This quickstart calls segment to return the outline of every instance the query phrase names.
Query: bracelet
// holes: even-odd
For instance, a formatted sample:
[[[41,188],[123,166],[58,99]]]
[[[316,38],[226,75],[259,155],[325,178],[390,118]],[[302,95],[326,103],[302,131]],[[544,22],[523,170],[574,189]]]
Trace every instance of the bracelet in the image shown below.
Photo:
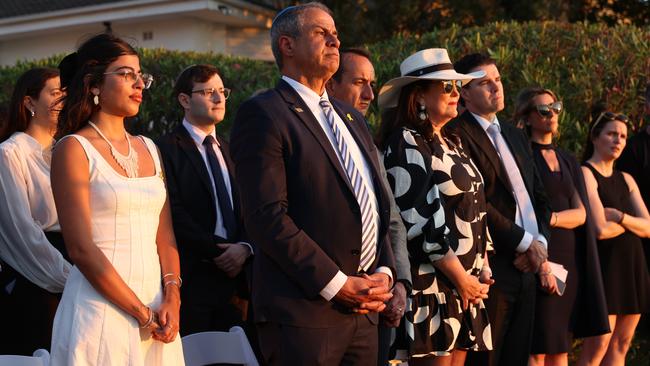
[[[548,275],[552,274],[552,270],[549,267],[549,270],[544,272],[540,271],[539,270],[538,275],[542,276],[543,275]]]
[[[149,314],[147,322],[140,326],[140,328],[145,329],[151,326],[154,320],[154,313],[151,309],[150,307],[146,306],[147,311],[148,309]]]
[[[173,276],[174,276],[179,280],[176,283],[180,289],[180,286],[181,288],[183,282],[181,276],[174,273],[167,273],[162,276],[163,281],[166,277]],[[165,283],[166,285],[166,282]]]
[[[555,227],[557,224],[558,219],[557,214],[558,213],[554,212],[552,214],[552,218],[556,219],[551,224],[552,227]]]
[[[617,223],[620,225],[622,225],[624,217],[625,217],[625,213],[621,211],[621,217],[619,221]]]
[[[178,287],[180,290],[181,284],[174,280],[169,280],[165,282],[163,287],[165,288],[169,285],[174,285]]]

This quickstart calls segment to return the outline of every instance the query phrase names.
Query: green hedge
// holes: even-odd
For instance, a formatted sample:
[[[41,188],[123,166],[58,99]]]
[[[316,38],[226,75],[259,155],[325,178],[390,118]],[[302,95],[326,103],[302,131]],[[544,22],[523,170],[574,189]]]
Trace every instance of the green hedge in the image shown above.
[[[397,36],[392,39],[368,46],[373,55],[379,85],[399,74],[399,64],[405,57],[422,48],[443,47],[448,49],[453,61],[468,52],[487,51],[497,59],[506,91],[506,110],[502,116],[511,116],[516,95],[521,88],[532,85],[540,85],[555,91],[565,103],[565,110],[560,119],[560,144],[574,151],[579,151],[584,141],[590,106],[598,100],[605,100],[612,109],[628,114],[636,125],[642,125],[643,91],[650,69],[650,30],[631,26],[608,27],[604,25],[583,23],[573,24],[550,22],[506,23],[497,22],[481,27],[462,28],[457,26],[442,30],[436,30],[421,36]],[[238,105],[255,91],[273,86],[279,75],[274,64],[207,53],[146,50],[140,50],[142,67],[156,77],[155,85],[147,93],[139,115],[128,124],[132,131],[155,136],[167,131],[178,122],[181,112],[174,98],[170,95],[174,78],[185,66],[196,63],[211,63],[220,68],[225,84],[233,90],[221,132],[226,134]],[[0,68],[0,103],[7,103],[14,82],[18,75],[29,67],[58,64],[61,55],[36,62],[20,63],[13,67]],[[377,110],[374,106],[368,118],[373,128],[378,125]]]
[[[589,111],[592,104],[603,99],[611,109],[624,113],[631,117],[636,127],[643,124],[643,93],[650,74],[650,30],[631,26],[618,26],[613,28],[598,24],[572,24],[552,22],[508,23],[496,22],[482,27],[461,28],[456,26],[447,29],[434,31],[419,37],[397,37],[371,46],[379,85],[392,77],[399,75],[399,63],[407,56],[420,49],[435,47],[448,48],[452,62],[470,52],[487,51],[496,59],[502,76],[506,97],[506,109],[501,115],[509,119],[512,115],[516,96],[523,87],[538,85],[551,89],[564,101],[565,111],[560,118],[559,144],[575,152],[581,151],[589,121]],[[377,124],[376,110],[370,119]]]

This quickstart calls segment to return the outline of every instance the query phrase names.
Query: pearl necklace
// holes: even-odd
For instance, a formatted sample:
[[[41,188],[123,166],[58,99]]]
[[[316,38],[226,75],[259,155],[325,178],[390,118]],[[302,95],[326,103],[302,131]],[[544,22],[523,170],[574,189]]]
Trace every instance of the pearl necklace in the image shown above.
[[[100,136],[103,139],[107,142],[110,147],[111,154],[120,167],[126,172],[127,177],[132,178],[138,178],[138,158],[137,154],[132,147],[129,137],[127,132],[125,130],[125,135],[128,145],[128,154],[124,155],[119,152],[105,136],[101,131],[92,121],[88,121],[88,123]]]

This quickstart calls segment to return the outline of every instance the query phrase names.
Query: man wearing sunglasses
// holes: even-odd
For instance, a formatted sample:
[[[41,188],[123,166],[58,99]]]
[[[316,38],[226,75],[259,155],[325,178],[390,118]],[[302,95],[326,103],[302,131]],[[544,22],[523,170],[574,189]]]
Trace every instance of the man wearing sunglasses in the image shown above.
[[[461,137],[463,146],[483,175],[488,206],[488,227],[496,250],[489,260],[495,282],[485,303],[490,317],[493,345],[493,351],[470,360],[469,364],[514,366],[527,365],[529,355],[535,306],[535,273],[547,256],[546,246],[549,229],[550,210],[541,180],[536,170],[527,138],[514,126],[497,118],[497,113],[504,109],[504,93],[499,72],[494,60],[484,54],[472,54],[464,57],[454,64],[455,71],[462,73],[484,71],[486,75],[465,85],[461,91],[461,101],[467,110],[447,126]],[[552,106],[546,106],[539,113],[551,113]]]
[[[169,134],[164,136],[157,142],[162,155],[171,207],[173,224],[181,262],[181,273],[184,283],[181,289],[181,310],[180,331],[182,335],[206,331],[226,331],[234,325],[241,325],[245,308],[246,282],[243,270],[249,256],[253,255],[253,249],[246,241],[240,216],[239,203],[227,142],[216,134],[216,127],[224,118],[226,101],[231,91],[225,88],[216,68],[211,65],[193,65],[182,71],[174,85],[174,95],[185,112],[182,123]]]

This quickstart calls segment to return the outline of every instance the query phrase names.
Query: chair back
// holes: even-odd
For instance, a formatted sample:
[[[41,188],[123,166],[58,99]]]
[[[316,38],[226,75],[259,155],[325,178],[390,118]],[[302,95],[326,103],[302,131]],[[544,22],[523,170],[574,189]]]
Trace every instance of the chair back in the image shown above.
[[[182,338],[184,358],[186,366],[201,366],[216,363],[239,364],[247,366],[259,366],[249,342],[242,328],[238,326],[234,326],[227,332],[218,332],[214,331],[197,333],[188,335]]]
[[[9,355],[0,355],[0,366],[49,366],[50,360],[50,355],[48,351],[44,349],[37,349],[33,354],[33,356]]]

